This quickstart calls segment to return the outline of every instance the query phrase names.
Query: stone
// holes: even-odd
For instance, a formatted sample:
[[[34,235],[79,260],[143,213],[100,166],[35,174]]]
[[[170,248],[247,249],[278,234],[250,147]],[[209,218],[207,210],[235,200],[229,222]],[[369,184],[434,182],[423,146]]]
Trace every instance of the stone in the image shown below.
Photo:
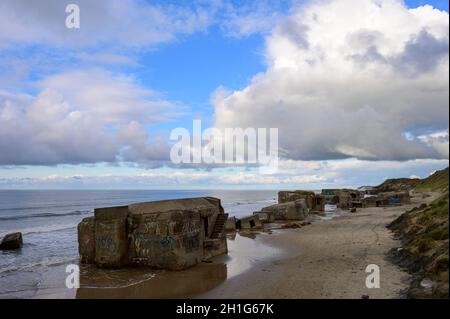
[[[301,225],[297,223],[293,222],[289,222],[289,223],[284,224],[280,227],[285,229],[292,228],[301,228]]]
[[[309,221],[304,221],[299,224],[302,226],[312,225],[311,224],[311,222]]]
[[[21,248],[23,244],[22,233],[18,232],[14,233],[13,233],[5,235],[2,240],[0,244],[0,250],[12,250],[19,249]]]

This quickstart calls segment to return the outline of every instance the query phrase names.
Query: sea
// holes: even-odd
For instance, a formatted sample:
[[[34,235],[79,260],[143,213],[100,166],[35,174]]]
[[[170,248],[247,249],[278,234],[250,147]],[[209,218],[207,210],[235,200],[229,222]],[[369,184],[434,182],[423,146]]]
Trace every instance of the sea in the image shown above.
[[[211,196],[220,198],[226,213],[238,217],[250,215],[254,212],[277,202],[277,191],[264,190],[108,190],[0,190],[0,239],[7,233],[22,232],[24,243],[22,249],[15,251],[0,251],[0,298],[25,298],[31,296],[33,291],[37,290],[44,274],[51,272],[52,268],[71,263],[78,263],[77,225],[84,217],[93,216],[94,208],[125,205],[148,201],[194,197]]]

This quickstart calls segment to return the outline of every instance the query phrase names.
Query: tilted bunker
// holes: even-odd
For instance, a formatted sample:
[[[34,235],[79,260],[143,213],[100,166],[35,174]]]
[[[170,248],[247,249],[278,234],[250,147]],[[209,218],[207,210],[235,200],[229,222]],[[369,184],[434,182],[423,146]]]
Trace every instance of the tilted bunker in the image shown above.
[[[302,220],[306,218],[309,213],[309,209],[306,203],[305,199],[299,199],[290,202],[286,202],[269,206],[262,209],[260,213],[265,213],[271,215],[274,220]]]
[[[300,199],[304,199],[308,208],[311,210],[315,210],[315,200],[316,194],[312,191],[300,190],[297,190],[293,191],[279,191],[278,194],[278,203],[280,204],[288,202],[292,202]]]
[[[100,267],[117,268],[129,265],[143,265],[166,269],[184,269],[217,255],[227,253],[227,244],[224,226],[228,216],[224,211],[219,199],[210,197],[194,198],[148,202],[117,207],[100,208],[94,209],[94,216],[83,219],[78,226],[78,238],[80,259],[81,263],[93,263]]]

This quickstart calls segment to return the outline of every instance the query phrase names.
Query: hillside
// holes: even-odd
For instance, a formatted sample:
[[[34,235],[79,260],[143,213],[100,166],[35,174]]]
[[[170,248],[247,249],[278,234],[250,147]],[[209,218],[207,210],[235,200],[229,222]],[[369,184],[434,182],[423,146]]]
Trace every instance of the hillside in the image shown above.
[[[424,179],[420,180],[420,181],[414,188],[415,191],[422,192],[427,192],[444,191],[448,190],[449,170],[448,166],[447,168],[436,172],[430,176]]]
[[[417,184],[415,190],[420,191],[440,191],[441,195],[429,204],[423,204],[408,211],[395,220],[388,226],[402,241],[403,245],[402,249],[391,252],[395,261],[402,266],[407,268],[413,275],[414,280],[408,292],[408,296],[412,298],[448,298],[449,280],[449,213],[448,168],[437,172]]]
[[[421,181],[420,179],[400,178],[396,179],[388,179],[386,180],[381,184],[375,187],[376,188],[378,192],[404,191],[409,191],[415,188]]]
[[[387,179],[381,184],[374,187],[380,192],[403,191],[409,191],[413,190],[419,192],[434,192],[445,191],[448,186],[449,173],[449,169],[448,167],[445,169],[437,171],[428,177],[423,179],[413,178],[407,178]]]

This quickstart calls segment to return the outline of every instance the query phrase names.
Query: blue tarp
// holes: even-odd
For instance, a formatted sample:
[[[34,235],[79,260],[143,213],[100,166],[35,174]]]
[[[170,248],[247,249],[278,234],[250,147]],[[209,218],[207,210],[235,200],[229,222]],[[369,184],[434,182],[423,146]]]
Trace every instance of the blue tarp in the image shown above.
[[[399,199],[395,198],[390,198],[389,197],[388,202],[389,205],[393,205],[400,204],[400,203]]]

